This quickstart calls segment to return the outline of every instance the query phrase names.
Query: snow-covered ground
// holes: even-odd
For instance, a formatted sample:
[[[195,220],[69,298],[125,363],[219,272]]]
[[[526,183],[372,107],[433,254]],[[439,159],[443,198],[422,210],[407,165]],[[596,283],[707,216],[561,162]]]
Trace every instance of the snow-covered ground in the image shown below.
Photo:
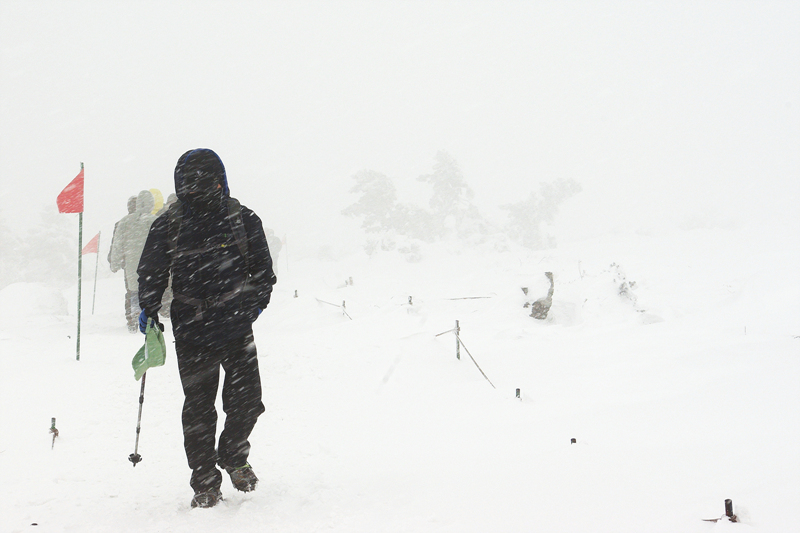
[[[409,262],[396,252],[346,254],[333,258],[299,254],[281,263],[272,304],[255,325],[267,410],[253,432],[251,461],[261,481],[256,493],[236,493],[226,478],[222,486],[225,502],[215,508],[192,510],[180,423],[182,397],[172,345],[165,366],[148,372],[139,452],[144,461],[132,468],[139,388],[129,364],[143,337],[127,333],[124,322],[122,274],[99,276],[95,313],[91,314],[93,261],[85,261],[81,361],[75,362],[75,288],[61,292],[42,285],[12,285],[0,292],[0,532],[130,531],[135,532],[440,532],[636,532],[797,531],[800,526],[800,288],[796,230],[775,225],[770,233],[742,227],[611,234],[539,252],[525,251],[496,238],[471,247],[448,245],[422,247],[419,262]],[[546,322],[527,317],[521,286],[534,298],[547,294],[546,270],[555,273],[555,303]],[[722,516],[725,499],[732,499],[741,523],[701,521]],[[458,319],[465,348],[458,361],[452,331]],[[52,449],[49,431],[52,416],[60,433]],[[618,292],[624,281],[632,288],[627,296]]]

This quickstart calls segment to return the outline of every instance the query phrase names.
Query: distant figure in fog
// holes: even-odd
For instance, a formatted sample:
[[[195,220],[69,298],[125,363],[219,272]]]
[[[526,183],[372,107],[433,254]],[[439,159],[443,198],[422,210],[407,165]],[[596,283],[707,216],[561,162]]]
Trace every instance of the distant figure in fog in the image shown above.
[[[167,202],[163,206],[156,214],[157,217],[168,211],[170,205],[171,205],[177,201],[177,196],[175,193],[171,193],[168,195]]]
[[[157,216],[164,207],[164,201],[163,196],[160,190],[156,188],[151,188],[149,190],[153,196],[154,201],[154,205],[151,211],[151,213]]]
[[[134,211],[123,218],[116,225],[108,260],[113,273],[121,269],[125,272],[126,296],[126,303],[125,307],[128,330],[132,333],[136,333],[138,328],[138,318],[140,310],[138,300],[138,277],[137,270],[139,262],[150,227],[156,217],[151,213],[155,203],[152,194],[146,190],[142,190],[136,198]],[[129,199],[129,209],[132,204]]]
[[[118,234],[118,231],[120,224],[124,218],[122,219],[115,224],[111,245],[107,259],[110,265],[112,272],[116,272],[121,268],[125,269],[124,258],[118,262],[114,262],[112,259],[112,250],[114,249]],[[131,321],[131,290],[128,284],[126,276],[125,281],[126,294],[125,295],[125,311],[128,322],[129,332],[134,324]],[[135,212],[137,196],[131,196],[127,202],[127,210],[129,215]]]
[[[266,236],[268,245],[273,264],[273,269],[276,273],[278,269],[278,255],[282,247],[282,243],[279,237],[276,236],[273,230],[269,228],[264,229]]]

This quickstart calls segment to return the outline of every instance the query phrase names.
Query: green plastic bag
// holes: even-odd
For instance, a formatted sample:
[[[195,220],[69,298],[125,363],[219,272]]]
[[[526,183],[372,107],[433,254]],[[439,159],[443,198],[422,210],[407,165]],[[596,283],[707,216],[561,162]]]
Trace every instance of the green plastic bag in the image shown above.
[[[166,346],[163,333],[155,323],[149,317],[145,335],[145,342],[134,357],[132,362],[132,366],[134,370],[134,376],[137,382],[149,368],[165,365]]]

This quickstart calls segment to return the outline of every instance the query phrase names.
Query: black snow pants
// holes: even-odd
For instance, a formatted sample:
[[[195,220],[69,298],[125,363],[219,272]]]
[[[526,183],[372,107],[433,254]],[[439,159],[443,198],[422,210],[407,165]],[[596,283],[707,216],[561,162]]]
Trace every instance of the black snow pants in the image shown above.
[[[185,398],[182,414],[184,444],[189,466],[193,471],[190,484],[196,493],[220,487],[222,478],[216,464],[239,468],[247,462],[250,446],[248,439],[258,418],[265,410],[262,400],[262,393],[255,342],[251,333],[226,345],[210,347],[176,340],[176,349],[179,371]],[[220,365],[225,372],[222,394],[223,410],[226,414],[225,425],[216,447],[216,433],[217,413],[215,404],[219,383]]]

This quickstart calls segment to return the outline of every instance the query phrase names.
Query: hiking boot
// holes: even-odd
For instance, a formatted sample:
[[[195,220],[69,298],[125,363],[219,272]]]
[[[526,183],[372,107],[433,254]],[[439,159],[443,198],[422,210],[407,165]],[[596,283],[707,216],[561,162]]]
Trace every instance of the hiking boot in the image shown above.
[[[255,490],[258,482],[258,479],[249,463],[245,463],[244,465],[236,468],[224,466],[224,468],[230,476],[231,481],[235,489],[243,492],[247,492]]]
[[[191,507],[194,508],[200,507],[201,508],[209,508],[214,507],[217,503],[223,499],[221,491],[218,489],[209,489],[202,492],[196,492],[191,502]]]

